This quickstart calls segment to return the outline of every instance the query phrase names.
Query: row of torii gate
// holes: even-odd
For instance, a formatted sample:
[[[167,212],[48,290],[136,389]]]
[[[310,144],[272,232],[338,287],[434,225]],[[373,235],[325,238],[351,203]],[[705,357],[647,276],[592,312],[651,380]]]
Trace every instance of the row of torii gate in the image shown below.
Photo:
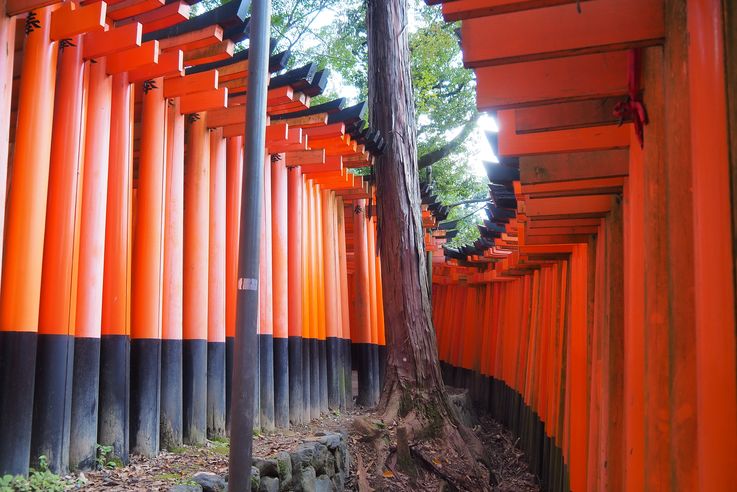
[[[98,444],[111,446],[124,462],[131,452],[151,456],[163,449],[227,434],[236,314],[238,240],[243,178],[248,50],[235,52],[235,44],[247,38],[249,1],[234,1],[191,19],[188,1],[140,0],[85,1],[1,0],[0,5],[0,201],[5,207],[2,282],[0,293],[0,473],[24,474],[44,454],[52,471],[93,467]],[[385,145],[381,136],[365,124],[365,103],[346,108],[342,99],[312,105],[310,99],[323,93],[329,75],[312,64],[285,72],[290,52],[270,55],[264,176],[260,284],[258,373],[254,403],[258,429],[283,428],[353,404],[352,368],[358,372],[358,403],[371,406],[378,400],[384,328],[381,271],[376,245],[375,198],[370,175],[362,177],[353,168],[368,168]]]
[[[476,72],[478,109],[496,113],[500,133],[488,137],[501,162],[487,165],[491,199],[479,241],[434,256],[433,309],[446,382],[469,387],[477,403],[514,431],[544,489],[581,491],[734,490],[737,465],[737,383],[734,269],[737,150],[737,4],[731,0],[426,0],[440,6],[447,21],[459,21],[464,64]],[[440,252],[451,222],[427,231],[430,247]]]

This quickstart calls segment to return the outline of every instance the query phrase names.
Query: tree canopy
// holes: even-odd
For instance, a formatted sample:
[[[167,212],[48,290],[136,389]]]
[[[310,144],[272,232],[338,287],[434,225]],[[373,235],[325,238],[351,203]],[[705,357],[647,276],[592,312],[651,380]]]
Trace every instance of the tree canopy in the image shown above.
[[[439,8],[427,6],[422,0],[410,0],[412,8],[408,25],[413,89],[417,116],[418,152],[421,179],[433,181],[435,192],[444,204],[448,205],[484,197],[488,193],[484,180],[472,172],[472,163],[482,138],[477,126],[478,115],[475,105],[475,82],[472,71],[464,69],[457,32],[458,24],[444,22]],[[368,59],[365,0],[273,0],[272,34],[278,51],[291,50],[290,68],[313,62],[331,71],[330,82],[324,94],[314,99],[315,103],[342,97],[354,102],[366,100],[368,83]],[[479,203],[464,203],[452,208],[448,220],[460,219],[459,232],[453,242],[459,244],[471,242],[479,236],[475,226],[479,221]],[[205,0],[203,6],[207,9],[219,4],[219,0]]]

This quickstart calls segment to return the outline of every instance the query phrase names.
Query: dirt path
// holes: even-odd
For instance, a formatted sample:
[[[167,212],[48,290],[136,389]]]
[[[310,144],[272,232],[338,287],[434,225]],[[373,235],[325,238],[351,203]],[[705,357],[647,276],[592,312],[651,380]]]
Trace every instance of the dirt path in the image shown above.
[[[361,430],[353,424],[356,419],[367,422],[387,431],[386,446],[392,447],[392,422],[382,422],[372,413],[355,411],[347,413],[327,415],[306,425],[296,426],[287,431],[254,436],[254,457],[270,457],[281,451],[292,451],[305,440],[314,440],[316,432],[343,432],[348,434],[348,441],[352,462],[351,473],[347,480],[347,490],[432,491],[447,490],[447,486],[437,473],[430,472],[428,468],[420,468],[416,477],[409,477],[396,471],[396,467],[376,462],[376,452],[373,443],[366,439]],[[84,474],[87,483],[80,489],[86,491],[167,491],[177,484],[191,484],[192,474],[201,471],[213,472],[226,477],[229,448],[228,440],[210,441],[203,447],[184,446],[174,452],[163,452],[153,460],[134,456],[127,467],[106,469]],[[513,437],[492,419],[482,419],[475,430],[488,450],[490,463],[495,467],[494,473],[497,485],[489,490],[535,492],[539,490],[535,477],[530,474],[523,460],[523,453],[515,447]],[[432,449],[426,449],[422,452],[429,457],[438,470],[453,466],[452,460],[442,456],[433,456]]]

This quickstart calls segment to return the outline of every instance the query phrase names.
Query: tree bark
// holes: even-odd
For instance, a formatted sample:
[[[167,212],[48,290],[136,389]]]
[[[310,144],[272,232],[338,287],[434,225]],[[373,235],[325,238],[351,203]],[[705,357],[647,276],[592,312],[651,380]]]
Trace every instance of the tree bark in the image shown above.
[[[455,477],[450,477],[456,487],[469,490],[483,490],[488,483],[488,476],[477,464],[482,455],[482,447],[473,434],[460,423],[451,405],[441,376],[434,328],[432,320],[421,213],[417,157],[415,111],[411,81],[407,0],[367,0],[367,20],[369,67],[369,101],[372,127],[381,131],[387,143],[384,153],[377,161],[375,170],[377,191],[379,229],[378,235],[381,260],[387,354],[386,375],[379,406],[385,421],[397,420],[400,424],[396,437],[405,436],[409,447],[424,441],[432,441],[435,449],[462,465]]]
[[[443,389],[427,288],[427,275],[420,205],[421,201],[418,178],[415,112],[411,82],[406,0],[368,0],[367,23],[369,50],[369,102],[371,110],[371,126],[381,131],[387,143],[384,153],[377,161],[375,170],[378,200],[379,246],[381,251],[392,252],[381,256],[385,305],[384,310],[387,341],[387,371],[382,400],[384,406],[396,386],[441,393]]]

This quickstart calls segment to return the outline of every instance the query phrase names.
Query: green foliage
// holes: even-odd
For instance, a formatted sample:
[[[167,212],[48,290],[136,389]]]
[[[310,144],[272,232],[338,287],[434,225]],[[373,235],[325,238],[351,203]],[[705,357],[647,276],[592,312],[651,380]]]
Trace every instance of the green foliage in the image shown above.
[[[97,444],[96,451],[96,467],[99,469],[113,469],[123,465],[122,460],[114,454],[114,450],[112,446],[109,446]]]
[[[53,473],[48,468],[48,462],[46,457],[42,455],[39,459],[38,469],[30,469],[28,477],[7,475],[0,477],[0,492],[62,492],[74,486],[74,482],[68,481]]]
[[[330,81],[324,95],[313,98],[313,105],[340,97],[347,97],[349,104],[367,100],[368,70],[368,59],[365,0],[272,0],[272,36],[276,43],[276,52],[290,49],[292,53],[289,69],[314,61],[321,69],[326,68],[331,71]],[[445,23],[439,8],[427,6],[423,0],[411,0],[408,25],[412,60],[412,80],[417,114],[418,150],[420,156],[442,147],[469,121],[477,118],[475,103],[475,82],[472,71],[464,69],[457,33],[458,23]],[[432,166],[432,174],[436,193],[445,205],[486,194],[485,182],[470,171],[474,145],[478,145],[478,139],[470,138]],[[453,243],[460,244],[472,241],[478,237],[477,216],[469,213],[479,206],[454,207],[450,220],[468,216],[461,222],[459,234]],[[201,10],[206,10],[218,5],[225,0],[203,0]]]

